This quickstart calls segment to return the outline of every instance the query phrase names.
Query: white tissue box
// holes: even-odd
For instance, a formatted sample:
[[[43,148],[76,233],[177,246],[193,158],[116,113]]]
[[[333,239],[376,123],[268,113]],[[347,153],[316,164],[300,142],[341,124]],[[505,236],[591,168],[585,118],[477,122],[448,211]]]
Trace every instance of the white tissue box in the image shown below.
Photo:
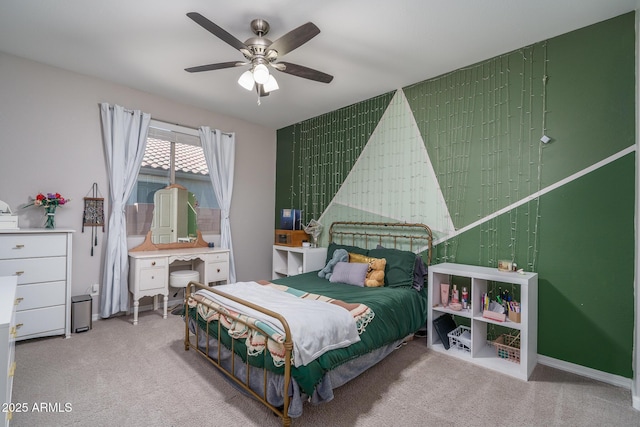
[[[0,214],[0,229],[19,229],[18,224],[18,216],[13,214],[5,215]]]

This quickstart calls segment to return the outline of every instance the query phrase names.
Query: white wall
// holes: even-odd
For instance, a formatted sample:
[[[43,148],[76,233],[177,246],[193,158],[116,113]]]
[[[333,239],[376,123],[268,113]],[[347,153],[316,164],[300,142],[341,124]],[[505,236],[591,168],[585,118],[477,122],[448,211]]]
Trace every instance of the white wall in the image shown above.
[[[42,64],[0,52],[0,199],[8,203],[15,210],[39,192],[58,192],[73,201],[56,211],[56,227],[76,229],[73,239],[73,272],[72,295],[87,294],[92,283],[101,283],[105,234],[98,232],[99,245],[90,256],[90,229],[81,234],[83,199],[96,181],[107,202],[109,189],[101,135],[99,103],[106,102],[150,113],[152,118],[195,128],[204,125],[236,133],[236,147],[235,183],[231,212],[232,233],[238,280],[269,279],[271,275],[271,247],[273,240],[275,185],[276,130],[176,102],[117,84]],[[43,227],[43,209],[29,208],[19,212],[20,228]],[[99,302],[95,297],[93,311],[97,314]]]

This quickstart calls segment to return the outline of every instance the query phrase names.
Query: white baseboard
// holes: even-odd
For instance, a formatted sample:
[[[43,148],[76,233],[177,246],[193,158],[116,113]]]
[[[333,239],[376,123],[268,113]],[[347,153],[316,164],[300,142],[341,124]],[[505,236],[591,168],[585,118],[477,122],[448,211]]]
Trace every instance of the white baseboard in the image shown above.
[[[638,396],[632,396],[632,404],[633,408],[639,411],[640,411],[640,397]]]
[[[608,373],[590,368],[538,354],[538,363],[561,370],[579,375],[613,385],[625,388],[630,390],[632,386],[632,379]],[[638,402],[635,402],[636,398],[634,397],[633,407],[640,410],[640,398],[638,398]]]

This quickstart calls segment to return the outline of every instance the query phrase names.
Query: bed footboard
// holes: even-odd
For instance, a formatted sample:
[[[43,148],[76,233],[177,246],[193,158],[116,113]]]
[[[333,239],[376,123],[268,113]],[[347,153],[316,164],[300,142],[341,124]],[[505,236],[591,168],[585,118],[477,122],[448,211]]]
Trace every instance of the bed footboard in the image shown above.
[[[293,346],[289,325],[282,315],[249,302],[196,282],[190,282],[185,289],[185,335],[184,340],[185,352],[191,348],[204,357],[220,371],[238,386],[263,404],[282,419],[283,426],[291,426],[291,420],[288,413],[290,402],[289,392],[291,381],[291,358]],[[187,302],[198,289],[203,289],[239,303],[268,315],[280,321],[285,332],[284,349],[285,350],[283,372],[284,379],[283,386],[284,403],[282,407],[276,407],[267,401],[267,369],[266,350],[263,354],[264,359],[263,368],[258,368],[250,365],[248,352],[243,356],[246,374],[243,379],[234,374],[238,371],[235,366],[237,358],[232,356],[230,366],[223,366],[221,355],[221,349],[224,344],[221,337],[224,330],[220,321],[215,322],[216,326],[206,324],[206,344],[204,350],[198,346],[200,329],[196,326],[193,333],[189,327],[189,316]],[[262,395],[250,387],[250,373],[254,369],[263,369]],[[210,326],[216,328],[217,346],[217,357],[212,357],[209,350]],[[241,319],[236,319],[248,328],[258,332],[270,340],[269,334],[255,325],[248,323]],[[204,302],[197,302],[204,305],[209,309],[224,315],[218,308]],[[231,355],[236,354],[235,340],[231,338]],[[191,337],[196,338],[193,343]]]

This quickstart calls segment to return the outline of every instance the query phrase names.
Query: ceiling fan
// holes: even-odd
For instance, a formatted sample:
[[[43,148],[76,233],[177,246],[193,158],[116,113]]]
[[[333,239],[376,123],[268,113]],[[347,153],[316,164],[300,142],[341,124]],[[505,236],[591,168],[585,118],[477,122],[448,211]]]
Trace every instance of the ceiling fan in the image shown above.
[[[302,25],[286,34],[273,42],[265,37],[270,29],[269,23],[262,19],[254,19],[250,25],[253,32],[256,36],[248,39],[243,43],[222,28],[200,14],[195,12],[191,12],[186,15],[209,32],[240,51],[247,58],[245,62],[230,61],[186,68],[185,71],[193,73],[249,65],[251,68],[243,73],[237,82],[247,90],[251,90],[255,87],[259,97],[268,96],[270,92],[279,88],[274,76],[270,74],[268,66],[288,74],[324,83],[331,83],[333,76],[304,66],[286,62],[278,61],[281,57],[304,44],[320,33],[319,27],[310,22]]]

